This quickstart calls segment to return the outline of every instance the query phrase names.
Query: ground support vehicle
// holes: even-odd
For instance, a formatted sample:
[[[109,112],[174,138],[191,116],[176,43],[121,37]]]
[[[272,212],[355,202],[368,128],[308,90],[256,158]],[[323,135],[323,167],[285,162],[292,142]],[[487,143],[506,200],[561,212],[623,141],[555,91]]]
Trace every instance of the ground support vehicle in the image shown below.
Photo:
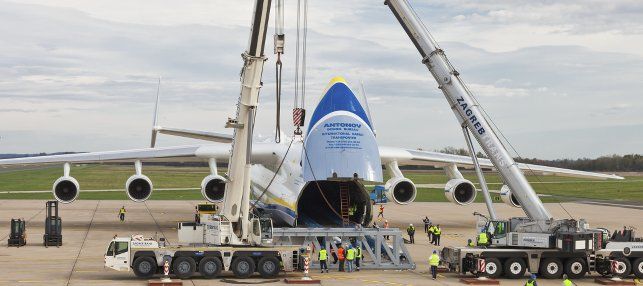
[[[198,275],[211,279],[219,276],[222,271],[232,271],[237,278],[247,278],[257,272],[264,278],[271,278],[277,276],[281,271],[288,272],[299,270],[300,262],[300,247],[290,246],[277,246],[273,247],[267,246],[258,247],[242,246],[227,246],[205,245],[198,246],[186,245],[165,246],[154,239],[146,239],[140,236],[115,237],[108,246],[105,256],[105,266],[120,271],[133,271],[138,278],[149,278],[158,273],[162,273],[166,261],[168,262],[170,274],[182,279],[186,279]]]
[[[26,245],[26,227],[24,219],[11,219],[11,231],[9,236],[7,246],[14,246],[18,247]]]

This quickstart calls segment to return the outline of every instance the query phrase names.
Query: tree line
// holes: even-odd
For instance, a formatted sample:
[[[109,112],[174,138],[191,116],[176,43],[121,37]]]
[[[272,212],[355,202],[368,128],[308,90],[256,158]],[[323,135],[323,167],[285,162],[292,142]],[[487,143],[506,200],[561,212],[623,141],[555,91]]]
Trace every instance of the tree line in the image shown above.
[[[643,171],[643,154],[636,154],[618,155],[614,154],[595,158],[563,159],[548,160],[535,158],[522,158],[520,157],[514,158],[517,162],[555,167],[579,170],[588,171],[632,172],[638,172]],[[466,156],[470,156],[469,150],[462,148],[447,147],[434,151],[438,152]],[[486,158],[483,153],[477,152],[478,157]]]

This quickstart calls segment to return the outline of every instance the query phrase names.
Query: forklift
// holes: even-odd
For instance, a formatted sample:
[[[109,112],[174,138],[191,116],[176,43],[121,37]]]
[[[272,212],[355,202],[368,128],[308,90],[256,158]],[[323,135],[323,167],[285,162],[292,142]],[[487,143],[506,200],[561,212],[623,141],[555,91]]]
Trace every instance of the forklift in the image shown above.
[[[26,245],[26,223],[24,219],[11,219],[11,230],[10,235],[8,241],[8,247],[13,246],[18,247]]]
[[[47,215],[45,221],[45,233],[43,236],[43,243],[45,247],[51,246],[52,245],[58,247],[62,245],[62,226],[61,219],[58,214],[58,201],[47,201],[46,204]]]

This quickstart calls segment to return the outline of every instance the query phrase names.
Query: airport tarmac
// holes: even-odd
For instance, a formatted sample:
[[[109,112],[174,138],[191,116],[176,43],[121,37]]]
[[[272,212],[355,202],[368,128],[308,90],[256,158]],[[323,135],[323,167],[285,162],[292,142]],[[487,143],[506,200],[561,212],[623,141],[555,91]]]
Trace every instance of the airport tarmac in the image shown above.
[[[44,232],[45,202],[38,200],[1,200],[0,205],[0,268],[4,274],[0,278],[0,285],[147,285],[147,281],[136,278],[132,272],[119,272],[103,267],[103,255],[109,242],[114,235],[125,236],[133,234],[152,236],[156,233],[166,237],[170,243],[175,243],[177,238],[175,227],[177,222],[193,220],[194,205],[201,201],[167,201],[157,200],[140,203],[113,200],[99,201],[83,200],[59,205],[63,224],[63,246],[45,248],[42,244],[42,236]],[[388,271],[368,270],[352,273],[340,273],[333,271],[337,265],[331,265],[331,274],[320,274],[313,269],[310,276],[322,280],[322,285],[461,285],[456,274],[441,274],[437,281],[432,281],[428,272],[428,256],[434,248],[423,233],[422,219],[425,215],[443,227],[442,245],[464,245],[467,239],[475,235],[474,227],[476,219],[472,215],[473,211],[486,212],[484,204],[474,204],[464,207],[459,207],[449,203],[414,203],[407,206],[388,204],[384,213],[392,227],[404,229],[412,222],[416,228],[416,245],[407,245],[418,268],[411,271]],[[545,204],[552,214],[559,218],[572,217],[587,219],[593,227],[621,228],[625,225],[643,229],[643,210],[616,206],[569,203],[559,204]],[[257,278],[238,280],[227,274],[222,278],[211,280],[197,278],[184,281],[184,285],[224,285],[232,282],[273,285],[283,284],[283,277],[301,277],[301,272],[282,276],[276,280],[262,280]],[[27,220],[27,246],[18,248],[6,248],[9,231],[9,222],[11,218],[23,218]],[[522,210],[495,203],[500,216],[517,216],[522,214]],[[127,210],[126,222],[120,223],[117,217],[117,210],[124,205]],[[501,280],[501,285],[524,285],[525,280]],[[539,285],[561,285],[561,281],[538,280]],[[579,285],[596,285],[591,278],[575,281]]]

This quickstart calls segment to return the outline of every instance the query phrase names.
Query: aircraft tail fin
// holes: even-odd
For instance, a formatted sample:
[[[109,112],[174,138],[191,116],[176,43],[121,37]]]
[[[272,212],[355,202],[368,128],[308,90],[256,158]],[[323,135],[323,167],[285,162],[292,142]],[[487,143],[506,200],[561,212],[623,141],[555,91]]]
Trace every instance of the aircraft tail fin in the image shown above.
[[[160,91],[161,77],[159,76],[157,88],[157,91],[155,105],[153,121],[151,138],[151,142],[150,147],[154,149],[156,141],[158,130],[157,128],[158,120],[159,103],[160,99]]]

